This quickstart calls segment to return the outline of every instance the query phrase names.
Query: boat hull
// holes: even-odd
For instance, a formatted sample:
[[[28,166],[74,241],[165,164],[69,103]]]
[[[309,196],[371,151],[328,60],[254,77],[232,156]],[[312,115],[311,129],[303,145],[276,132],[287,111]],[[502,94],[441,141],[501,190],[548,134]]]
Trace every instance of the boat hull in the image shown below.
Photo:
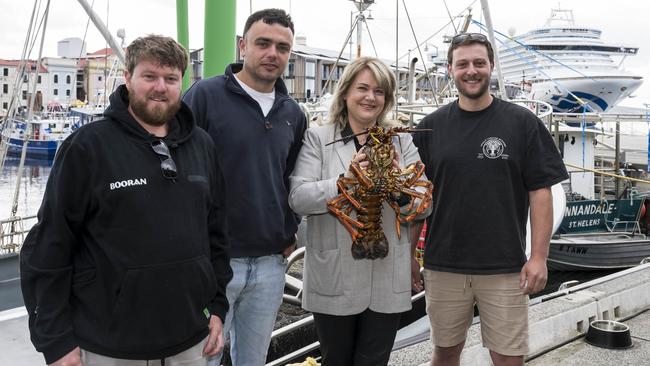
[[[565,113],[582,112],[582,105],[580,101],[588,103],[587,112],[606,112],[630,95],[639,88],[643,81],[641,77],[609,76],[593,76],[588,78],[583,77],[556,79],[552,81],[542,81],[533,83],[530,95],[532,99],[544,101],[553,106],[554,112]],[[561,90],[558,85],[562,86]]]
[[[634,237],[628,234],[604,233],[600,235],[592,235],[568,236],[551,240],[547,264],[549,269],[564,271],[588,271],[629,268],[638,265],[646,258],[650,257],[650,239],[642,235]]]
[[[29,140],[27,146],[27,153],[26,157],[31,159],[48,160],[52,160],[56,153],[60,141],[47,140],[49,141]],[[24,141],[19,139],[11,138],[10,137],[7,151],[7,155],[19,157],[22,152]]]

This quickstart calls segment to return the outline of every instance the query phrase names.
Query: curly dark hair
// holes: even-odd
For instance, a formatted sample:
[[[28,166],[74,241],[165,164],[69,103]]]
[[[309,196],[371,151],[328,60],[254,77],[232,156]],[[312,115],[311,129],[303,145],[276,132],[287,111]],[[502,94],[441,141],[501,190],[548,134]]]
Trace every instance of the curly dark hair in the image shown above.
[[[292,34],[295,34],[293,20],[292,22],[291,16],[281,9],[271,8],[257,11],[249,16],[245,24],[243,35],[245,37],[248,31],[254,23],[260,20],[269,25],[278,24],[287,27],[291,30]]]

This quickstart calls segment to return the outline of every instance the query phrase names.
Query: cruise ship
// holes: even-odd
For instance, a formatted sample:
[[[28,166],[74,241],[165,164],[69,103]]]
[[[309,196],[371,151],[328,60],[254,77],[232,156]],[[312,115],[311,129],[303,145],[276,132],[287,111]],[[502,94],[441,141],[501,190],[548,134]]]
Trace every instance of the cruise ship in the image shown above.
[[[520,85],[521,89],[529,98],[545,101],[552,105],[555,112],[606,112],[633,93],[643,83],[643,77],[623,70],[623,63],[627,57],[637,55],[638,47],[606,43],[601,38],[601,30],[587,27],[575,26],[572,10],[553,9],[545,25],[521,35],[513,37],[499,48],[499,54],[503,76],[506,83]]]

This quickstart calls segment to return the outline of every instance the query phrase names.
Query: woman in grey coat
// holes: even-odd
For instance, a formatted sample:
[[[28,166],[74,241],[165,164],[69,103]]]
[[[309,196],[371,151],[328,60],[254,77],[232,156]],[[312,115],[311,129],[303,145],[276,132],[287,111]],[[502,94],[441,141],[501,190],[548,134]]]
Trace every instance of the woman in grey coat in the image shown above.
[[[313,313],[317,332],[321,345],[324,366],[344,366],[383,365],[387,364],[399,322],[400,313],[411,309],[411,265],[417,266],[410,246],[408,225],[401,223],[401,238],[396,231],[396,213],[386,202],[382,204],[382,228],[389,245],[388,256],[378,259],[353,259],[351,252],[352,240],[350,234],[335,216],[328,211],[327,202],[339,195],[337,181],[341,176],[352,177],[349,167],[352,161],[358,162],[363,170],[369,164],[362,149],[369,135],[352,136],[376,125],[388,127],[385,116],[395,103],[395,79],[389,68],[380,60],[373,58],[359,58],[347,66],[339,82],[330,111],[330,123],[308,129],[291,178],[290,206],[297,213],[307,217],[307,238],[303,284],[303,308]],[[393,163],[402,168],[421,159],[409,133],[393,137],[397,158]],[[402,206],[414,210],[418,203]],[[327,143],[349,137],[333,144]],[[429,209],[422,216],[428,215]]]

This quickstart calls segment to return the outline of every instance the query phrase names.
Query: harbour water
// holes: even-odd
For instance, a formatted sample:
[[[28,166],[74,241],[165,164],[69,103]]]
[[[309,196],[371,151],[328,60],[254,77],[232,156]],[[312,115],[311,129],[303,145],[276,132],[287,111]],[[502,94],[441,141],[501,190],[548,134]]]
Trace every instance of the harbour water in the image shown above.
[[[52,161],[44,160],[26,160],[24,169],[21,180],[18,201],[17,216],[28,216],[36,214],[40,205],[50,171],[51,169]],[[19,161],[19,159],[8,157],[5,162],[3,171],[0,175],[0,219],[5,219],[10,216],[16,185]]]

